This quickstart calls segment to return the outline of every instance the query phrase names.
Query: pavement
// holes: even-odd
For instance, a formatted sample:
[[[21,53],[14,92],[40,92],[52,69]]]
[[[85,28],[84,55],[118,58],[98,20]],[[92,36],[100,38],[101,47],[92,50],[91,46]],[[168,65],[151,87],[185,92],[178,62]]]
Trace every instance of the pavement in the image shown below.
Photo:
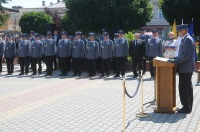
[[[92,78],[87,78],[88,74],[84,72],[79,78],[72,77],[72,72],[70,71],[67,77],[59,77],[60,71],[55,70],[52,77],[45,77],[45,72],[42,75],[32,76],[30,72],[29,75],[19,76],[19,65],[15,65],[15,70],[14,75],[6,76],[6,67],[3,65],[4,72],[1,73],[0,78],[0,132],[122,132],[123,128],[123,89],[122,84],[123,78],[114,78],[111,76],[108,78],[99,78],[99,75]],[[194,91],[194,102],[192,114],[181,114],[177,113],[171,114],[154,113],[153,111],[155,106],[148,104],[144,106],[144,112],[149,114],[149,117],[145,118],[137,118],[135,115],[141,111],[141,94],[140,89],[134,98],[128,98],[126,95],[126,132],[200,132],[200,85],[196,84],[197,78],[197,73],[194,73],[192,79]],[[149,71],[144,76],[144,103],[154,100],[154,80],[151,81]],[[132,72],[126,72],[126,86],[129,93],[133,95],[136,89],[139,79],[132,79]],[[177,107],[181,108],[178,89],[176,90],[176,97]],[[175,83],[178,88],[178,75]]]

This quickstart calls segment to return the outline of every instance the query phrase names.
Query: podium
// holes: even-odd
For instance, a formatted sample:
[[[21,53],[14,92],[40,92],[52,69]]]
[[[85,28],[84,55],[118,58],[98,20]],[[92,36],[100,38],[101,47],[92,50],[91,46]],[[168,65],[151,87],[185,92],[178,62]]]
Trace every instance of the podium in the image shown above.
[[[157,105],[154,111],[154,112],[159,113],[174,113],[176,110],[176,67],[174,63],[167,62],[167,59],[158,57],[155,57],[153,61],[153,66],[157,67],[156,68],[156,95]]]

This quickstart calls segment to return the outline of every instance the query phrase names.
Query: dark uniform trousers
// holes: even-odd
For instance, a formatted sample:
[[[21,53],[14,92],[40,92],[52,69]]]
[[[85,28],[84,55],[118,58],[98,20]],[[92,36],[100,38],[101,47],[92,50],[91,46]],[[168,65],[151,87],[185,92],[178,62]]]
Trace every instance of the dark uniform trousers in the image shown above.
[[[2,56],[0,56],[0,72],[2,72]]]
[[[193,101],[193,88],[191,80],[192,76],[192,73],[179,73],[179,91],[181,104],[184,106],[182,107],[188,110],[192,111]]]
[[[81,75],[82,67],[82,58],[72,58],[72,62],[74,75]]]
[[[45,61],[47,68],[47,75],[52,75],[53,71],[53,62],[54,56],[45,56]]]
[[[24,75],[24,69],[26,74],[27,73],[29,72],[29,60],[28,62],[29,58],[30,57],[19,57],[20,67],[22,75],[23,73]]]
[[[120,73],[121,71],[121,75],[124,76],[125,74],[125,65],[126,57],[116,57],[116,75],[120,75]]]
[[[38,73],[41,74],[42,70],[41,61],[42,63],[42,57],[38,57],[40,58],[32,58],[32,66],[33,74],[36,74],[37,65],[38,63],[39,68],[38,69]]]
[[[55,54],[53,57],[53,61],[54,69],[57,69],[57,56]]]
[[[105,75],[105,71],[106,71],[106,75],[110,75],[110,59],[102,59],[101,62],[102,66],[101,64],[101,69],[102,75]]]
[[[150,73],[151,77],[155,77],[155,71],[156,71],[153,66],[153,61],[154,57],[149,57],[148,60],[149,58],[149,63]]]
[[[9,74],[13,73],[14,67],[14,66],[13,62],[14,58],[6,58],[7,68],[7,70]]]
[[[139,59],[132,59],[133,67],[133,72],[134,76],[138,76],[137,70],[138,71],[139,71],[140,76],[141,75],[142,65],[142,58],[137,58]]]
[[[88,62],[88,68],[89,76],[92,76],[96,74],[96,59],[89,59],[87,60]]]
[[[67,74],[68,70],[69,72],[69,66],[68,68],[69,64],[68,63],[70,62],[70,58],[68,57],[60,57],[59,60],[60,61],[59,64],[61,64],[61,70],[62,74]]]

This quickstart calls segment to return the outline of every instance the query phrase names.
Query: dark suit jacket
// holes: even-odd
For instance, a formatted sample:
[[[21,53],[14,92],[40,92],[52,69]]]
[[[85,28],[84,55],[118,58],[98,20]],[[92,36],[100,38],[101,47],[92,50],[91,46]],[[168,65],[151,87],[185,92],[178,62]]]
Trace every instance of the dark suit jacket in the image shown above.
[[[177,72],[180,73],[192,73],[195,69],[195,62],[194,57],[195,45],[193,40],[191,36],[190,35],[186,35],[179,47],[179,51],[178,56],[175,60],[175,64],[177,64]]]
[[[139,39],[138,38],[137,43],[136,40],[130,42],[129,53],[129,54],[132,58],[133,59],[142,59],[142,57],[145,57],[145,52],[146,54],[145,47],[145,41],[141,39]],[[137,44],[134,43],[136,42]]]

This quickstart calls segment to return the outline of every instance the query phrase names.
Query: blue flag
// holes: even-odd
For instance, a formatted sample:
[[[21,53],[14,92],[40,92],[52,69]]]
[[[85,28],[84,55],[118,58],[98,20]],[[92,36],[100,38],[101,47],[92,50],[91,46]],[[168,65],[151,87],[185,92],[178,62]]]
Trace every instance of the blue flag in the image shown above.
[[[194,32],[193,19],[189,26],[188,31],[188,32],[193,39],[195,43]],[[195,52],[194,56],[195,62],[198,60],[197,53],[196,54],[196,49],[195,47]]]

